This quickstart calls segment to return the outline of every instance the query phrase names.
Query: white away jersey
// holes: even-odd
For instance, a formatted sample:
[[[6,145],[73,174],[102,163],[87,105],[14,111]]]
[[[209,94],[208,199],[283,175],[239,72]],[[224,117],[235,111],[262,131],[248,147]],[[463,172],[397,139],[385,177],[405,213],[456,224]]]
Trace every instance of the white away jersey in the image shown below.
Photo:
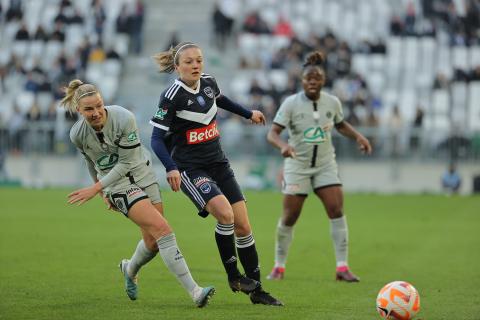
[[[343,121],[343,112],[341,104],[338,98],[322,91],[319,100],[315,101],[317,105],[317,112],[314,111],[314,101],[307,98],[303,92],[298,93],[287,97],[280,107],[273,121],[275,123],[288,129],[289,138],[288,143],[296,149],[297,161],[303,162],[310,167],[326,165],[335,159],[335,151],[332,143],[331,136],[334,125]]]
[[[112,105],[114,106],[105,106],[107,113],[107,120],[105,125],[102,130],[98,132],[94,130],[84,118],[82,118],[74,124],[70,131],[70,139],[95,169],[98,178],[101,182],[103,187],[108,190],[117,187],[134,183],[141,187],[145,187],[156,182],[156,177],[151,167],[150,154],[141,144],[134,114],[120,106]]]

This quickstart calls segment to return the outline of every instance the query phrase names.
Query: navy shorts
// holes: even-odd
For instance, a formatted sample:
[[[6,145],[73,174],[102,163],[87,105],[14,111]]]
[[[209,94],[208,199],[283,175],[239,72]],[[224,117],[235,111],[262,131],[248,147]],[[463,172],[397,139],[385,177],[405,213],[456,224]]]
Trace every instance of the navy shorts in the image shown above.
[[[202,217],[207,217],[209,213],[205,209],[206,206],[209,200],[218,195],[223,194],[231,205],[239,201],[245,200],[242,192],[235,178],[234,173],[228,162],[224,163],[216,164],[209,168],[190,168],[185,170],[181,170],[181,189],[191,200],[195,205],[199,211],[198,214]]]

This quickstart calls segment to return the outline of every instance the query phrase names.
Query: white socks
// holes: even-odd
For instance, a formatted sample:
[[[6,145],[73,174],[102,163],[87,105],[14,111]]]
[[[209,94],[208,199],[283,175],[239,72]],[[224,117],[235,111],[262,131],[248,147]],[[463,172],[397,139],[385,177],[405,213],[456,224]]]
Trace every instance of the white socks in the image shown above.
[[[185,260],[178,247],[174,233],[171,233],[158,239],[157,242],[159,248],[159,252],[165,264],[170,271],[172,273],[176,276],[181,285],[186,289],[190,296],[194,299],[198,296],[199,289],[202,290],[193,279],[190,272]]]
[[[293,226],[285,226],[280,218],[277,227],[276,239],[275,250],[275,267],[280,267],[285,268],[288,252],[291,243],[293,238]]]
[[[141,267],[145,265],[155,257],[157,253],[156,251],[151,251],[146,247],[143,238],[138,244],[135,251],[128,264],[127,269],[128,276],[133,279],[137,274]]]
[[[334,219],[330,219],[331,232],[331,236],[334,244],[335,255],[336,259],[336,264],[337,268],[342,267],[348,266],[348,229],[345,216]]]

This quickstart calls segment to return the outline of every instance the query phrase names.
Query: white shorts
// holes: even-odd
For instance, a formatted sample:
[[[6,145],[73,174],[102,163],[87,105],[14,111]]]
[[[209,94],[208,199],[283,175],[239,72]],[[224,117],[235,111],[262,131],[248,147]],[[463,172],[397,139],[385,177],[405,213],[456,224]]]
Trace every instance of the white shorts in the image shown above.
[[[338,175],[338,168],[336,162],[333,161],[328,164],[323,166],[310,168],[303,165],[299,161],[298,163],[292,162],[286,163],[284,169],[284,173],[282,187],[282,193],[292,195],[308,195],[313,190],[324,187],[337,185],[341,185],[341,181]]]
[[[144,188],[141,188],[134,184],[129,185],[120,189],[112,190],[108,195],[112,205],[126,216],[128,216],[128,212],[135,203],[141,200],[146,199],[150,199],[151,203],[154,204],[162,202],[161,196],[158,184],[154,183]]]

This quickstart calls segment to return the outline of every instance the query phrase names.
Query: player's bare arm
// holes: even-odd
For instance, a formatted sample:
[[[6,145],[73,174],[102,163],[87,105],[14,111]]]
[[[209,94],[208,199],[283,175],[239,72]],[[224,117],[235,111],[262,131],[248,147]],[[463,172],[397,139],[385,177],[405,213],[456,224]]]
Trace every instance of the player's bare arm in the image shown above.
[[[279,125],[274,123],[270,129],[267,135],[267,139],[270,144],[279,149],[283,157],[287,158],[288,157],[289,157],[296,158],[295,149],[286,142],[281,139],[280,135],[281,133],[284,129],[283,127]]]
[[[370,155],[372,151],[372,148],[370,143],[368,139],[361,134],[361,133],[354,129],[352,125],[350,125],[347,121],[343,121],[335,125],[336,128],[338,132],[345,136],[355,140],[357,143],[362,153]]]

